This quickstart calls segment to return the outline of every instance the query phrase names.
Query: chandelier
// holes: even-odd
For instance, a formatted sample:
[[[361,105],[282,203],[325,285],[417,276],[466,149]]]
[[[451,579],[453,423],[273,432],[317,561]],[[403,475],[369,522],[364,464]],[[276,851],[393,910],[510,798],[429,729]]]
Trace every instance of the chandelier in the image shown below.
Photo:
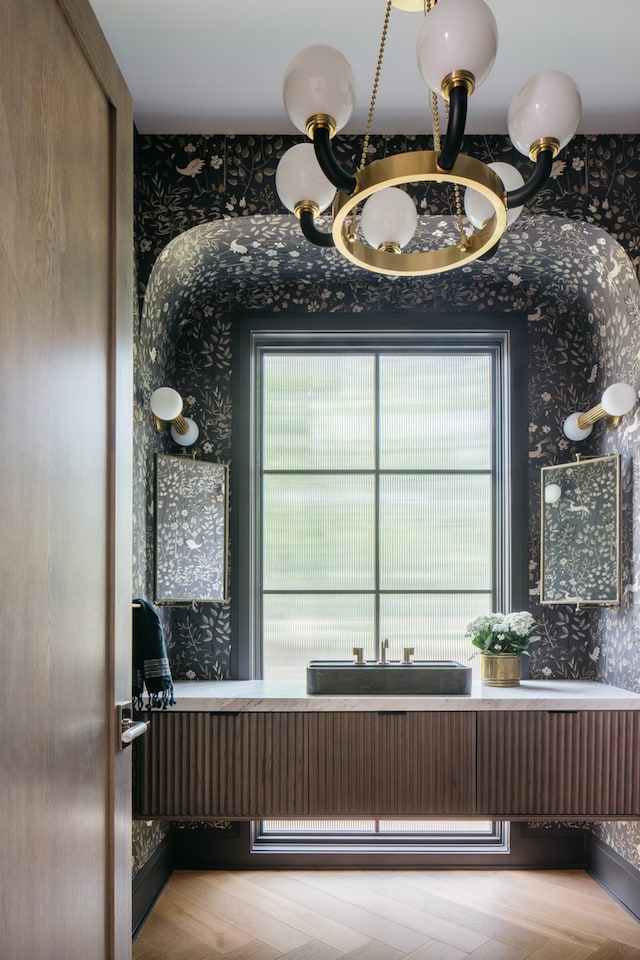
[[[486,163],[461,153],[470,96],[489,74],[497,52],[498,28],[492,11],[484,0],[386,0],[386,9],[360,163],[355,173],[343,169],[332,148],[332,140],[349,120],[355,103],[355,78],[350,64],[336,48],[321,44],[306,47],[290,63],[284,79],[284,104],[292,123],[312,141],[295,145],[282,156],[276,172],[276,188],[283,205],[298,217],[303,234],[314,245],[337,248],[345,258],[370,271],[392,275],[426,275],[454,269],[476,259],[493,257],[503,233],[549,178],[556,155],[575,135],[581,114],[581,98],[574,80],[558,70],[533,75],[512,99],[508,115],[508,132],[514,147],[535,164],[527,182],[510,163]],[[400,153],[367,163],[375,104],[392,6],[424,14],[417,42],[418,69],[430,93],[434,149]],[[421,223],[406,184],[446,184],[453,193],[451,233],[428,229],[428,218]],[[331,232],[322,232],[315,220],[332,206]],[[444,138],[440,134],[440,114],[447,123]]]

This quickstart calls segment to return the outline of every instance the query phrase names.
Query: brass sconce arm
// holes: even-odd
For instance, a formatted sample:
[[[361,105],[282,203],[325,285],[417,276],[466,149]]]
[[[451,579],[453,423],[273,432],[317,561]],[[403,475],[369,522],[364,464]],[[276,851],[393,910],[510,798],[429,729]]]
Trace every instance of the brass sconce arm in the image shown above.
[[[198,439],[199,429],[193,420],[183,415],[183,401],[179,393],[171,387],[160,387],[153,392],[150,399],[150,408],[158,424],[165,422],[171,423],[171,436],[176,443],[184,447],[192,445]]]
[[[601,402],[583,413],[574,412],[564,421],[563,428],[564,433],[570,440],[577,441],[584,439],[591,434],[593,425],[604,418],[610,428],[618,428],[624,416],[631,412],[636,404],[638,395],[634,387],[625,383],[619,382],[613,384],[606,389],[602,395]]]

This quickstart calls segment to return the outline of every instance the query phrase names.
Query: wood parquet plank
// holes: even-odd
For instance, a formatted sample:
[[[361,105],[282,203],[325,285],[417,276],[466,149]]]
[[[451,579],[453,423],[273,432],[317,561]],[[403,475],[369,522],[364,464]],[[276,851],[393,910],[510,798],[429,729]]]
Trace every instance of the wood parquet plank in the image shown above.
[[[568,871],[564,885],[564,871],[288,871],[176,871],[169,881],[133,945],[133,960],[640,960],[640,925],[583,871]]]
[[[164,960],[181,960],[186,951],[195,957],[204,949],[208,950],[210,960],[216,960],[221,956],[213,947],[199,940],[188,931],[184,931],[179,926],[168,921],[158,912],[160,897],[137,939],[134,944],[134,954],[138,960],[137,951],[138,946],[157,951]],[[172,899],[172,892],[165,889],[161,897],[168,893]]]
[[[570,881],[563,889],[555,894],[563,904],[563,910],[571,910],[571,915],[577,917],[581,923],[587,918],[589,924],[598,929],[603,936],[611,935],[620,939],[622,934],[633,938],[628,942],[633,946],[640,946],[640,932],[637,922],[624,912],[612,916],[612,901],[604,889],[595,884],[590,886],[588,894],[583,888],[576,894]],[[512,888],[521,892],[529,901],[533,895],[547,901],[558,889],[552,878],[547,878],[546,871],[539,871],[529,875],[519,871],[512,871],[509,876]]]
[[[301,902],[291,898],[284,886],[284,876],[279,872],[268,871],[255,873],[248,871],[242,873],[212,872],[212,878],[209,882],[217,888],[223,888],[252,908],[278,919],[295,930],[307,935],[307,939],[319,939],[344,953],[362,945],[372,938],[367,932],[364,936],[357,925],[350,922],[345,923],[339,912],[324,911],[318,907],[317,903]],[[260,876],[281,878],[270,888],[257,884],[253,881],[254,876]]]
[[[640,960],[640,949],[629,946],[618,942],[609,941],[588,959],[591,960]]]
[[[612,901],[604,909],[601,901],[585,902],[585,898],[569,892],[562,896],[553,888],[555,895],[551,895],[534,871],[531,878],[521,872],[501,871],[464,871],[462,876],[452,879],[456,887],[479,900],[478,892],[482,891],[482,901],[490,897],[496,904],[495,911],[496,915],[511,919],[524,926],[531,925],[549,936],[564,937],[567,941],[595,949],[603,945],[608,939],[619,940],[633,946],[640,946],[640,926]],[[553,910],[548,908],[553,902]]]
[[[350,927],[368,939],[377,940],[406,953],[425,943],[430,937],[373,911],[344,900],[342,894],[338,894],[324,888],[311,886],[304,880],[310,876],[318,878],[334,871],[300,872],[293,874],[268,871],[253,874],[253,881],[257,888],[276,890],[300,908],[315,912],[323,920],[334,916],[345,928]]]
[[[338,960],[338,958],[344,957],[344,954],[334,948],[324,943],[317,941],[311,941],[301,947],[282,955],[281,960]]]
[[[540,948],[533,951],[527,958],[527,960],[591,960],[594,953],[585,947],[573,946],[564,941],[554,940],[547,940]]]
[[[406,954],[388,945],[370,939],[366,944],[344,955],[342,960],[405,960]]]
[[[310,941],[311,936],[292,927],[288,922],[284,922],[264,910],[258,909],[254,902],[248,903],[243,899],[241,890],[233,893],[230,884],[223,879],[214,871],[180,871],[179,876],[180,894],[198,903],[206,904],[206,908],[215,915],[224,918],[233,918],[234,923],[257,939],[274,948],[279,956],[302,946]]]
[[[185,898],[182,894],[174,891],[171,897],[160,897],[156,909],[157,916],[161,917],[178,928],[184,935],[188,934],[222,954],[247,945],[255,938],[251,933],[213,913],[208,906]]]
[[[446,897],[446,888],[442,888],[442,895],[433,891],[438,889],[437,873],[433,887],[428,890],[424,889],[420,871],[408,871],[394,874],[392,878],[393,897],[400,897],[406,902],[420,909],[425,909],[441,918],[456,924],[460,924],[460,904]],[[464,926],[470,930],[483,935],[488,939],[496,939],[523,950],[531,951],[547,943],[547,938],[541,934],[505,920],[482,912],[468,902],[464,909]]]
[[[509,884],[509,871],[489,871],[473,872],[473,876],[467,876],[467,872],[451,872],[445,871],[437,874],[432,873],[421,878],[420,883],[425,887],[450,899],[459,905],[464,915],[468,904],[491,917],[514,924],[550,939],[555,938],[580,946],[586,946],[591,952],[602,945],[608,939],[567,920],[562,902],[557,896],[538,903],[536,909],[522,894],[515,898]]]
[[[347,903],[369,911],[376,916],[386,918],[400,924],[407,929],[416,931],[424,936],[425,940],[438,940],[468,953],[485,943],[487,937],[457,923],[453,923],[430,912],[425,908],[419,909],[400,901],[393,899],[389,893],[381,894],[371,890],[367,883],[367,873],[363,873],[358,882],[334,872],[325,871],[305,875],[303,882],[319,890],[332,891]]]
[[[405,955],[404,960],[466,960],[468,954],[448,945],[434,940],[430,943],[409,954]]]

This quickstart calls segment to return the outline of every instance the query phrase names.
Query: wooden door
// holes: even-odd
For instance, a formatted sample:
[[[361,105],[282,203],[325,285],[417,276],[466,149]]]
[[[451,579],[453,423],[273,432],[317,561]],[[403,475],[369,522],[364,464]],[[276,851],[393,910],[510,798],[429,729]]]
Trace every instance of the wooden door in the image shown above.
[[[0,407],[2,419],[0,546],[0,889],[1,898],[0,955],[5,960],[82,960],[130,956],[130,756],[116,753],[114,703],[130,696],[130,581],[132,229],[132,123],[130,98],[86,0],[0,0]]]

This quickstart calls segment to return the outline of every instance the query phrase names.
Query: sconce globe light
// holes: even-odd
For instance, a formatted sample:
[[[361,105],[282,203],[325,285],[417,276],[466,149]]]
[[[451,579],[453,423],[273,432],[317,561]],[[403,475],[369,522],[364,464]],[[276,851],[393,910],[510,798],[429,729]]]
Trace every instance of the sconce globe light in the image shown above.
[[[563,430],[568,439],[575,441],[579,441],[588,437],[592,431],[593,424],[602,419],[606,420],[608,426],[614,428],[618,427],[623,417],[632,411],[638,399],[638,395],[634,387],[621,381],[609,386],[603,393],[600,403],[584,413],[573,412],[564,422]]]
[[[544,486],[544,502],[549,505],[558,502],[562,494],[561,487],[557,484],[551,483]]]
[[[158,421],[172,423],[170,432],[173,440],[179,445],[186,447],[195,443],[199,435],[199,429],[195,422],[190,418],[183,416],[183,401],[179,393],[171,387],[160,387],[153,392],[150,399],[150,409]]]
[[[305,177],[295,165],[305,162],[314,168],[309,150],[297,153],[293,164],[290,150],[282,156],[283,174],[276,177],[276,189],[284,206],[298,217],[305,238],[318,246],[334,247],[347,259],[363,269],[390,275],[425,275],[450,270],[495,253],[502,235],[547,181],[555,157],[576,133],[581,113],[581,96],[573,80],[558,69],[535,75],[518,91],[509,109],[508,126],[515,148],[535,164],[527,181],[509,165],[485,163],[462,153],[469,98],[490,72],[498,51],[498,27],[492,11],[484,0],[386,0],[385,14],[360,161],[356,171],[345,169],[337,159],[331,141],[348,122],[355,104],[355,80],[352,68],[339,50],[321,43],[305,47],[290,63],[285,73],[283,95],[285,109],[295,127],[309,138],[317,165],[336,192],[331,200],[328,191],[319,193],[317,169]],[[417,68],[430,91],[434,149],[409,151],[369,161],[372,124],[392,7],[423,14],[417,37]],[[433,213],[427,210],[422,220],[407,208],[415,205],[407,186],[424,184],[447,185],[453,192],[451,215],[444,218],[448,229],[429,229]],[[331,231],[325,232],[315,221],[331,202]],[[440,132],[440,99],[444,104],[448,121],[443,141]]]

